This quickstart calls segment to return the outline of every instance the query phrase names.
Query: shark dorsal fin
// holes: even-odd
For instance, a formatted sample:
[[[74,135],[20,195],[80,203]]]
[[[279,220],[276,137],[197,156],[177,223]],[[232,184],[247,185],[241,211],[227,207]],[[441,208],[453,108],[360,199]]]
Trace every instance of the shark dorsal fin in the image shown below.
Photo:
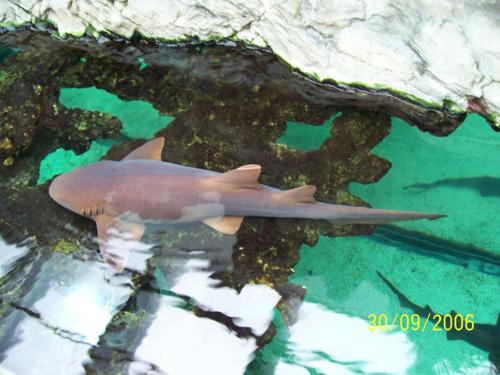
[[[296,188],[281,192],[277,193],[280,200],[284,200],[288,202],[297,203],[315,203],[314,195],[316,191],[316,187],[313,185],[307,185],[301,186]]]
[[[224,234],[231,235],[235,234],[239,229],[242,223],[244,217],[230,216],[226,216],[222,217],[216,217],[203,220],[203,223],[219,232]]]
[[[260,176],[261,170],[261,165],[250,164],[249,165],[245,165],[233,170],[224,173],[211,178],[212,180],[217,182],[236,186],[234,187],[243,188],[259,189],[261,188],[260,184],[258,180]]]
[[[157,160],[161,161],[161,156],[165,141],[164,137],[159,137],[149,141],[136,149],[127,155],[123,160],[133,160],[137,159],[148,160]]]

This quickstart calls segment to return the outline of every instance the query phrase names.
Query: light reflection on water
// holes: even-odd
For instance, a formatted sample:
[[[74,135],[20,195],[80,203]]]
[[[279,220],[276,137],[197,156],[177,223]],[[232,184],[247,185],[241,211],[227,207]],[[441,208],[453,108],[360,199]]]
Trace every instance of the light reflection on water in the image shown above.
[[[29,252],[28,246],[23,246],[11,245],[7,244],[0,236],[0,277],[4,276],[12,267],[13,263],[17,260],[25,255]]]
[[[183,301],[178,298],[162,296],[156,315],[135,354],[137,359],[153,363],[162,371],[169,374],[238,374],[243,372],[252,359],[257,346],[254,338],[240,338],[223,325],[210,319],[197,317],[192,313],[177,306]],[[136,367],[141,365],[133,365],[132,370]]]
[[[298,321],[290,329],[289,347],[297,364],[307,367],[313,368],[325,373],[359,373],[360,369],[363,373],[376,373],[399,374],[406,373],[416,361],[416,355],[414,345],[403,332],[384,332],[378,331],[372,332],[368,329],[369,325],[366,320],[329,310],[322,305],[306,302],[300,306]]]
[[[188,271],[180,276],[171,290],[177,294],[189,297],[196,301],[199,306],[208,311],[215,311],[220,312],[229,317],[234,319],[234,323],[239,326],[251,328],[254,334],[260,336],[267,330],[272,320],[274,308],[280,299],[280,295],[273,289],[265,285],[245,285],[239,293],[234,289],[227,287],[217,287],[218,282],[210,278],[211,273],[189,268],[192,265],[188,262],[187,267]]]
[[[183,242],[184,251],[181,255],[171,249],[163,249],[162,258],[172,258],[168,275],[163,275],[168,281],[169,296],[153,293],[158,302],[150,314],[151,318],[129,360],[127,373],[138,374],[147,372],[183,374],[206,373],[234,374],[243,373],[253,359],[258,348],[257,340],[270,326],[275,308],[281,297],[276,291],[267,285],[246,284],[240,292],[226,286],[221,287],[219,281],[210,277],[213,273],[212,265],[219,269],[221,263],[212,262],[209,250],[200,250],[200,244],[190,243],[191,252],[186,251],[187,243]],[[34,368],[50,369],[50,373],[81,373],[82,364],[93,362],[88,350],[96,346],[114,315],[121,309],[134,292],[130,286],[133,273],[127,271],[119,274],[102,261],[91,260],[83,261],[64,254],[54,253],[41,267],[31,289],[17,304],[40,316],[32,316],[18,309],[9,317],[17,321],[12,335],[14,339],[3,352],[0,368],[17,373],[31,373]],[[302,373],[307,369],[328,373],[404,373],[414,364],[416,357],[415,349],[404,333],[369,332],[366,320],[329,310],[320,304],[305,302],[298,309],[298,320],[290,328],[286,346],[293,363],[278,361],[274,373]],[[145,262],[154,252],[151,244],[140,243],[137,251],[129,246],[122,248],[128,252],[126,269],[145,270]],[[232,320],[237,327],[250,328],[253,335],[241,336],[230,327],[209,317],[197,316],[194,310],[186,306],[186,299],[205,311],[221,313]],[[225,250],[231,252],[234,241],[229,240]],[[23,357],[30,357],[31,361],[18,361]],[[25,253],[14,248],[18,257]],[[142,291],[143,296],[152,292]],[[209,249],[214,246],[204,244]]]
[[[130,276],[115,276],[108,266],[96,261],[83,261],[55,252],[52,257],[44,262],[37,274],[29,292],[17,301],[16,305],[27,310],[16,309],[3,323],[8,327],[8,319],[14,325],[10,344],[3,354],[1,365],[15,373],[31,373],[37,369],[52,369],[51,373],[76,373],[81,370],[81,364],[86,358],[89,347],[96,344],[111,318],[126,301],[132,292],[131,288],[123,286]],[[29,315],[26,311],[39,315],[39,318]],[[30,358],[30,361],[19,361],[19,358]],[[57,356],[50,354],[57,352]]]
[[[154,242],[156,231],[148,237],[153,239],[153,243],[139,242],[127,243],[125,238],[114,238],[115,251],[120,252],[125,262],[125,272],[119,273],[99,258],[83,260],[61,253],[52,253],[48,259],[44,259],[27,293],[15,303],[27,310],[14,310],[2,323],[4,329],[10,325],[12,338],[4,348],[0,360],[0,370],[15,373],[32,373],[33,368],[46,369],[55,374],[81,373],[83,365],[94,361],[88,350],[96,347],[107,334],[107,328],[113,318],[136,292],[132,287],[132,276],[138,272],[144,275],[152,272],[147,263],[159,257],[161,261],[153,272],[154,277],[166,279],[166,284],[157,285],[157,292],[139,291],[141,298],[157,299],[156,305],[140,307],[150,315],[148,324],[139,334],[138,344],[131,351],[126,367],[128,374],[141,374],[146,372],[183,374],[204,373],[236,374],[245,372],[259,348],[258,340],[270,327],[276,307],[281,298],[280,294],[270,286],[258,284],[247,284],[240,291],[220,285],[220,281],[211,277],[215,271],[232,268],[231,256],[236,239],[232,236],[214,237],[212,241],[197,241],[189,236],[182,237],[176,244],[165,247]],[[417,361],[419,351],[407,334],[400,331],[391,332],[369,331],[367,321],[327,307],[319,303],[303,302],[299,308],[296,322],[289,327],[285,344],[287,356],[276,361],[274,374],[303,374],[313,370],[321,373],[347,374],[366,373],[407,374]],[[8,272],[16,266],[16,262],[30,251],[29,247],[17,247],[3,244],[2,273]],[[471,359],[462,372],[478,374],[489,369],[489,363],[482,358]],[[251,330],[242,335],[222,321],[210,316],[198,316],[196,309],[223,314],[237,327]],[[447,374],[453,372],[453,367],[444,359],[433,366],[436,374]],[[364,295],[351,291],[348,300],[362,299]],[[172,226],[161,230],[173,232],[187,228]],[[119,350],[128,351],[127,341],[119,345]],[[24,357],[29,357],[31,361],[18,361]],[[386,299],[386,295],[379,295],[381,301]]]
[[[265,285],[246,285],[240,292],[228,287],[219,287],[219,281],[210,278],[215,269],[221,269],[221,257],[225,269],[231,266],[230,257],[209,253],[217,247],[210,243],[204,244],[208,250],[201,250],[200,244],[189,239],[178,244],[182,251],[170,248],[160,248],[164,263],[168,265],[166,278],[171,295],[158,295],[160,301],[153,311],[148,311],[152,316],[150,325],[142,334],[141,340],[130,360],[129,373],[138,373],[154,364],[155,371],[170,373],[189,374],[202,369],[211,373],[242,373],[252,359],[257,346],[256,339],[270,327],[274,308],[281,298],[275,290]],[[14,305],[19,307],[2,323],[6,326],[11,326],[13,338],[7,345],[0,360],[0,370],[18,373],[31,373],[37,369],[46,369],[55,374],[81,373],[83,363],[93,362],[88,350],[96,346],[114,315],[122,308],[135,291],[130,287],[133,271],[146,271],[146,260],[153,255],[152,245],[135,242],[135,248],[123,238],[114,237],[114,251],[119,251],[125,262],[125,272],[116,274],[115,269],[100,260],[81,260],[62,253],[53,253],[41,266],[29,291]],[[194,310],[185,307],[185,298],[204,310],[222,313],[233,321],[236,326],[250,329],[254,336],[240,337],[227,326],[210,318],[196,316]],[[14,260],[25,254],[27,250],[9,247],[13,255],[1,263],[6,272],[15,264]],[[232,252],[234,240],[224,241],[223,252]],[[27,355],[31,361],[18,361]],[[55,358],[51,353],[58,353]]]

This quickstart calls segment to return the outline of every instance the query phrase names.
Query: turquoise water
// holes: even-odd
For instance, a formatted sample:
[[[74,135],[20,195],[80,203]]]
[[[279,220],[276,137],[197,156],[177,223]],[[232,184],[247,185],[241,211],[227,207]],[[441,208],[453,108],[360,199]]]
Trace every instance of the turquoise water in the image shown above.
[[[184,78],[201,77],[201,84],[187,87],[189,107],[166,113],[160,112],[158,102],[129,99],[96,86],[62,87],[56,99],[61,108],[110,114],[120,121],[122,129],[119,136],[93,139],[84,151],[47,141],[46,133],[14,161],[25,169],[6,172],[0,187],[5,198],[1,198],[0,278],[0,371],[72,374],[85,371],[99,374],[164,372],[168,373],[275,374],[487,374],[492,369],[491,352],[474,345],[474,340],[452,340],[430,323],[426,330],[406,330],[398,326],[370,331],[369,314],[384,314],[389,318],[413,313],[377,274],[385,276],[409,301],[443,315],[453,310],[464,316],[471,313],[479,329],[473,333],[478,337],[480,324],[496,326],[500,308],[500,237],[498,213],[500,209],[500,138],[479,115],[470,115],[454,133],[444,138],[427,134],[392,116],[389,133],[370,151],[391,163],[356,153],[365,151],[358,144],[370,141],[355,133],[363,127],[349,128],[353,150],[345,163],[323,164],[320,155],[336,156],[331,137],[347,137],[338,131],[351,111],[317,107],[318,114],[304,106],[292,107],[279,129],[277,119],[269,117],[267,102],[251,95],[271,88],[251,82],[244,99],[261,110],[252,113],[250,133],[229,128],[221,118],[235,124],[248,120],[231,98],[246,85],[238,69],[236,78],[219,66],[220,56],[216,56],[218,73],[237,87],[230,95],[210,85],[210,74],[196,70],[192,51],[186,59],[172,65],[185,67]],[[345,236],[367,230],[324,227],[315,231],[310,223],[300,221],[246,219],[238,235],[223,236],[200,224],[148,228],[142,243],[120,245],[127,251],[127,271],[117,275],[98,255],[94,224],[59,207],[47,198],[48,183],[54,176],[96,162],[110,152],[130,151],[128,145],[134,140],[153,138],[157,133],[166,137],[168,161],[201,167],[222,160],[225,169],[233,168],[234,159],[252,163],[270,150],[277,150],[262,177],[275,186],[286,188],[308,183],[331,181],[361,170],[369,183],[350,182],[348,191],[374,207],[445,213],[449,217],[435,221],[425,220],[378,226],[371,235]],[[149,69],[155,69],[154,59],[134,58],[121,68],[139,71],[145,81]],[[68,70],[84,70],[96,61],[77,55]],[[382,128],[383,119],[366,112],[363,116]],[[257,124],[265,123],[273,131],[263,136]],[[343,190],[336,199],[352,200]],[[156,78],[171,83],[165,72]],[[326,166],[325,177],[315,169]],[[190,96],[198,89],[200,98]],[[245,250],[250,242],[256,249]],[[299,164],[307,160],[307,170]],[[67,127],[82,126],[68,122]]]
[[[500,174],[497,165],[490,160],[500,160],[500,140],[493,137],[486,121],[478,116],[470,114],[462,127],[449,137],[438,138],[420,132],[397,118],[393,118],[391,134],[374,149],[375,153],[391,161],[393,167],[378,183],[366,185],[352,184],[350,190],[375,207],[429,211],[446,213],[450,217],[435,222],[423,221],[398,223],[394,226],[410,230],[416,237],[420,233],[430,234],[449,241],[448,247],[471,243],[476,247],[492,254],[497,263],[491,265],[496,276],[476,271],[474,265],[461,266],[453,262],[447,262],[419,253],[418,243],[409,251],[384,239],[384,229],[366,237],[321,238],[316,247],[302,246],[300,261],[290,281],[307,287],[306,303],[310,304],[308,314],[313,320],[306,329],[319,336],[331,334],[330,340],[344,342],[351,353],[343,362],[342,370],[382,373],[444,374],[453,373],[481,374],[489,371],[488,354],[462,341],[448,341],[444,331],[404,332],[396,329],[387,336],[401,336],[395,341],[394,355],[400,356],[399,368],[391,354],[370,355],[370,351],[377,352],[376,348],[362,345],[361,341],[377,343],[367,331],[353,339],[346,337],[335,337],[335,331],[328,332],[325,327],[343,319],[338,313],[366,320],[369,314],[411,314],[413,310],[401,307],[397,298],[377,275],[377,271],[389,278],[411,300],[421,306],[430,305],[434,311],[443,314],[454,310],[462,314],[473,314],[475,321],[496,324],[500,308],[499,297],[500,290],[498,257],[500,246],[499,221],[496,217],[500,211]],[[343,350],[319,339],[317,345],[304,345],[299,341],[289,341],[288,329],[281,325],[282,337],[264,348],[261,359],[265,363],[278,358],[291,366],[317,370],[334,371],[339,363],[335,359],[344,355]],[[360,346],[369,352],[359,352]]]

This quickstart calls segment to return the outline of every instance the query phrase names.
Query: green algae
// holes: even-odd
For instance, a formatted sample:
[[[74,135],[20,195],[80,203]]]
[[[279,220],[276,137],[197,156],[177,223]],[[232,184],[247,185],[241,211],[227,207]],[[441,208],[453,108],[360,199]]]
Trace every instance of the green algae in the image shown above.
[[[105,90],[97,88],[95,86],[84,88],[65,88],[61,89],[59,100],[66,107],[71,109],[77,108],[89,111],[95,111],[107,113],[120,119],[123,128],[122,133],[124,136],[135,139],[144,138],[151,138],[160,130],[165,128],[173,121],[174,117],[160,114],[150,103],[140,100],[134,100],[126,101],[122,100],[115,95]]]
[[[80,249],[80,245],[78,244],[67,241],[64,239],[62,239],[52,247],[54,251],[59,252],[61,252],[65,254],[69,254],[73,253],[79,249]]]
[[[330,137],[331,133],[331,128],[334,120],[343,113],[339,112],[332,116],[321,125],[313,125],[300,122],[288,121],[287,126],[285,131],[276,141],[277,144],[282,144],[286,145],[291,149],[306,152],[315,150],[319,150],[324,143],[326,139]]]
[[[14,72],[9,72],[2,70],[0,70],[0,90],[3,90],[14,83],[18,77],[19,76],[13,73]]]
[[[121,311],[116,314],[113,318],[112,325],[113,323],[113,329],[117,330],[125,327],[129,328],[132,327],[136,327],[140,325],[148,314],[147,310],[141,309],[133,312],[129,311]]]

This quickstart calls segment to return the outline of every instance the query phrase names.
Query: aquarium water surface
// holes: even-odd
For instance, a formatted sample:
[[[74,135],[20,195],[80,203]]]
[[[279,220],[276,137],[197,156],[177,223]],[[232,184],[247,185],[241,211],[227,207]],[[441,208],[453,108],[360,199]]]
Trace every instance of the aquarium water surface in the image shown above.
[[[238,44],[218,45],[195,44],[169,45],[63,41],[42,32],[19,30],[0,35],[0,310],[0,374],[494,374],[500,367],[500,137],[479,114],[468,114],[456,131],[435,126],[429,133],[375,104],[381,99],[374,93],[363,103],[306,79],[267,51],[247,49]],[[140,241],[116,240],[125,268],[120,271],[104,258],[93,220],[61,207],[49,197],[49,187],[55,177],[103,160],[119,161],[150,139],[165,137],[161,161],[218,172],[232,171],[243,165],[261,165],[260,183],[284,190],[306,185],[316,185],[315,199],[325,203],[447,214],[446,218],[387,223],[379,225],[353,224],[341,225],[323,220],[246,217],[237,232],[226,235],[200,222],[148,223]]]

